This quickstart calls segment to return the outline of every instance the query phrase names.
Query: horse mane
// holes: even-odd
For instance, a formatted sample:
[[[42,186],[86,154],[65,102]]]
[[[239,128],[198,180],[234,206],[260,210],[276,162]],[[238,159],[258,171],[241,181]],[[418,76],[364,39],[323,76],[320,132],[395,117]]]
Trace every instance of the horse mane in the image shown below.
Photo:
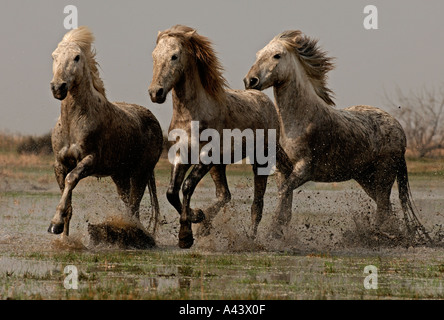
[[[106,97],[104,85],[102,80],[100,77],[98,67],[99,65],[95,58],[97,52],[91,47],[95,39],[93,34],[87,26],[81,26],[77,28],[70,31],[66,33],[59,45],[60,46],[61,44],[74,43],[79,46],[86,57],[88,66],[90,71],[93,87],[101,94]]]
[[[318,96],[329,105],[334,106],[335,104],[333,100],[334,92],[327,87],[327,80],[328,78],[327,73],[335,67],[333,62],[334,58],[328,57],[326,52],[321,49],[318,45],[318,40],[310,38],[298,30],[294,30],[290,31],[285,31],[274,38],[283,42],[287,47],[292,48],[297,55],[304,69]]]
[[[176,25],[169,29],[158,33],[157,44],[162,36],[168,36],[175,37],[181,40],[184,46],[190,54],[194,56],[202,85],[207,92],[209,94],[218,100],[222,100],[225,95],[225,90],[228,86],[227,82],[222,73],[224,70],[212,46],[212,42],[206,37],[198,34],[194,28],[181,25]]]

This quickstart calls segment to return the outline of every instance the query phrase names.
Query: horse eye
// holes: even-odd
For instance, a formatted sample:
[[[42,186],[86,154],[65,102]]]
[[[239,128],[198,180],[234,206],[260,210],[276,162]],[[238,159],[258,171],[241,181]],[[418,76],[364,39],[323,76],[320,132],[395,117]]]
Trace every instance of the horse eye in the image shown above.
[[[75,62],[78,62],[80,59],[80,55],[77,55],[74,59]]]
[[[177,55],[173,55],[171,58],[171,60],[175,61],[176,59],[177,61],[178,57]]]
[[[281,58],[281,54],[276,54],[276,56],[275,54],[273,58],[276,59],[280,59]]]

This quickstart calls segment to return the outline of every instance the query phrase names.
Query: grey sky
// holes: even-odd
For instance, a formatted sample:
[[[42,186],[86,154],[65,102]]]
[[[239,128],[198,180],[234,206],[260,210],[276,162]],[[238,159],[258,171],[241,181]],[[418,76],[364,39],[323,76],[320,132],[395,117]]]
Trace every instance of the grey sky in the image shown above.
[[[109,100],[137,103],[149,108],[161,122],[163,129],[167,129],[172,112],[171,97],[162,105],[154,105],[149,99],[147,90],[152,74],[152,62],[151,53],[154,48],[157,32],[178,24],[190,25],[213,41],[231,88],[243,89],[242,80],[254,61],[256,52],[268,43],[276,34],[289,29],[299,29],[308,35],[319,39],[321,46],[336,58],[337,68],[330,73],[329,87],[335,92],[338,109],[359,103],[383,107],[385,89],[391,95],[397,86],[406,91],[423,87],[443,85],[444,71],[444,2],[440,0],[400,0],[380,1],[342,0],[338,1],[304,0],[240,0],[236,1],[190,0],[149,1],[143,0],[74,1],[50,0],[2,0],[0,12],[0,34],[1,48],[0,71],[0,131],[9,133],[38,134],[49,132],[55,123],[60,111],[60,102],[53,98],[49,89],[52,72],[51,54],[67,30],[63,28],[64,6],[74,4],[79,10],[79,25],[88,25],[97,37],[95,46]],[[364,7],[369,4],[376,5],[379,15],[379,30],[364,30]]]

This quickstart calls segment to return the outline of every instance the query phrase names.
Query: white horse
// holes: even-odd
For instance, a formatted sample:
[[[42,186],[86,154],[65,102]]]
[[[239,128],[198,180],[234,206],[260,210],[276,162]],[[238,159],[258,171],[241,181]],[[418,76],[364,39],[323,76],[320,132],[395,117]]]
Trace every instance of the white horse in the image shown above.
[[[69,225],[72,214],[71,198],[73,190],[80,180],[88,176],[111,176],[117,187],[117,191],[131,215],[138,219],[140,203],[147,186],[149,190],[153,207],[154,231],[155,234],[159,211],[154,172],[154,168],[158,161],[162,150],[163,138],[159,122],[149,110],[141,106],[124,103],[112,103],[107,100],[103,83],[99,76],[95,54],[91,47],[95,37],[87,27],[79,27],[68,32],[53,53],[53,78],[51,82],[51,89],[55,98],[61,101],[61,114],[52,134],[52,142],[55,159],[54,170],[62,195],[55,214],[48,229],[49,233],[69,235]]]
[[[407,168],[405,159],[406,137],[403,129],[397,120],[383,110],[368,106],[355,106],[341,110],[335,109],[331,90],[326,87],[327,73],[334,68],[332,61],[319,47],[317,42],[297,30],[283,32],[275,37],[270,43],[257,53],[257,58],[244,80],[246,88],[262,90],[273,87],[281,125],[281,144],[294,164],[294,170],[289,179],[279,191],[280,200],[276,213],[276,236],[282,235],[282,226],[288,224],[291,218],[292,191],[308,181],[327,182],[337,182],[355,179],[365,191],[377,204],[376,224],[380,229],[391,210],[390,196],[393,183],[398,180],[399,196],[406,220],[413,223],[410,228],[430,239],[415,215],[410,197]]]
[[[191,132],[192,121],[199,121],[199,134],[207,128],[219,131],[222,141],[224,129],[252,130],[256,139],[256,128],[265,131],[274,130],[279,140],[279,119],[273,103],[265,94],[255,90],[230,90],[226,88],[226,82],[221,72],[222,68],[209,40],[205,37],[198,34],[194,29],[184,26],[175,26],[158,34],[156,47],[153,52],[153,78],[148,91],[153,102],[163,103],[171,90],[173,97],[173,113],[170,130],[181,129],[187,133],[189,143],[188,148],[192,149]],[[208,225],[221,207],[231,199],[225,174],[226,164],[205,164],[201,161],[194,166],[185,180],[185,174],[192,164],[174,163],[172,167],[170,185],[167,192],[167,198],[180,215],[179,247],[190,248],[194,242],[191,224],[203,221]],[[204,211],[190,208],[191,197],[198,183],[209,171],[216,185],[217,201]],[[252,234],[256,235],[257,227],[261,219],[268,175],[257,174],[260,166],[253,158],[254,184],[254,200],[251,208],[252,226]],[[276,166],[282,172],[291,173],[291,164],[287,156],[277,142],[276,149]],[[220,149],[220,157],[227,153],[233,154],[233,149],[228,150]],[[266,135],[263,148],[267,151],[268,139]],[[178,195],[182,187],[183,205]],[[200,149],[204,146],[201,142]]]

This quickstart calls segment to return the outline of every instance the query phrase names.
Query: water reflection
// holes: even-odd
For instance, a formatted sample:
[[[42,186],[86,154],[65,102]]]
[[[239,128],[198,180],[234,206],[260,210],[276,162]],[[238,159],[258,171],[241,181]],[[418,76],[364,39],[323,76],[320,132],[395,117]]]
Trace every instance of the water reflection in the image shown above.
[[[21,276],[25,275],[37,277],[51,276],[59,274],[63,271],[61,264],[58,264],[47,261],[39,261],[31,260],[15,259],[15,258],[0,256],[0,274],[12,276]]]
[[[139,280],[140,285],[146,288],[149,288],[153,290],[160,291],[175,289],[189,290],[191,286],[193,272],[193,268],[189,266],[158,266],[153,272],[153,277],[143,278]]]

